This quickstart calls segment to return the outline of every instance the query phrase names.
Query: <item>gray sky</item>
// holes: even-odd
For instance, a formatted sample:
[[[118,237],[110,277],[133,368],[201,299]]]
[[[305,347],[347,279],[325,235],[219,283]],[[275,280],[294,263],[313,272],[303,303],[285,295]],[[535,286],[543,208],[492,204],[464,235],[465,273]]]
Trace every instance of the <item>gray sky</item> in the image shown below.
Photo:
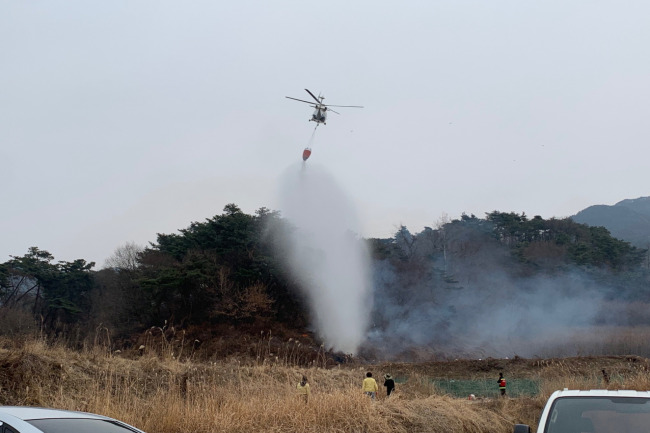
[[[364,236],[390,237],[402,223],[415,232],[432,225],[445,213],[456,219],[463,211],[481,216],[492,210],[524,212],[546,218],[569,216],[592,204],[612,204],[622,199],[648,195],[650,60],[648,56],[650,3],[646,1],[487,0],[367,1],[135,1],[7,1],[0,1],[0,203],[0,263],[35,246],[50,251],[57,260],[87,259],[101,264],[117,247],[129,241],[142,244],[222,212],[224,205],[233,201],[250,214],[261,206],[277,209],[277,186],[282,173],[299,160],[313,130],[310,107],[284,97],[309,98],[304,88],[325,94],[327,104],[364,105],[364,109],[342,109],[318,130],[309,163],[327,170],[357,207]]]

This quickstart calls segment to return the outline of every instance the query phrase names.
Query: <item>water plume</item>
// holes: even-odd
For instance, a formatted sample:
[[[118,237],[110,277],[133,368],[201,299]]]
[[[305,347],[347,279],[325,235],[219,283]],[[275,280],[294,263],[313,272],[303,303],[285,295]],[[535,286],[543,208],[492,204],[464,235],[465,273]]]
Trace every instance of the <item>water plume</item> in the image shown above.
[[[317,165],[303,163],[290,166],[281,178],[279,192],[281,214],[296,228],[288,235],[285,258],[286,262],[307,298],[310,306],[312,326],[328,348],[352,354],[356,352],[365,337],[371,308],[369,268],[369,258],[363,242],[355,234],[359,229],[359,224],[352,204],[332,176],[323,168]]]

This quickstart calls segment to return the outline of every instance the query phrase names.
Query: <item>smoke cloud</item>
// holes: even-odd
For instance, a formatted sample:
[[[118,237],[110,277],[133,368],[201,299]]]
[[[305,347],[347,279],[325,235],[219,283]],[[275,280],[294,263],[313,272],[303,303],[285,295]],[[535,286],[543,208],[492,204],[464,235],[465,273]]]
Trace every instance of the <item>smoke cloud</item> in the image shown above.
[[[639,326],[650,325],[650,314],[645,280],[608,270],[567,265],[554,260],[555,249],[541,250],[551,252],[534,265],[522,263],[507,246],[494,239],[488,232],[475,229],[477,221],[464,224],[449,224],[436,231],[429,228],[413,237],[405,228],[383,244],[393,252],[385,258],[373,261],[373,310],[367,339],[359,352],[367,358],[382,360],[419,361],[431,359],[509,357],[517,355],[525,357],[573,356],[580,355],[647,354],[648,350],[644,346],[647,339],[638,337]]]
[[[284,236],[282,256],[309,303],[313,329],[328,348],[376,360],[421,361],[430,359],[594,355],[641,352],[646,340],[629,332],[639,325],[650,326],[649,302],[606,271],[596,272],[555,263],[551,248],[547,264],[538,268],[520,263],[510,250],[485,232],[474,230],[471,225],[449,224],[437,231],[428,228],[414,237],[404,227],[391,239],[377,241],[391,253],[382,258],[381,253],[371,262],[365,244],[354,234],[361,232],[353,205],[333,178],[323,167],[312,164],[294,164],[287,169],[281,179],[279,190],[281,215],[294,227]]]
[[[279,192],[281,214],[295,229],[288,236],[286,263],[309,301],[313,327],[328,348],[352,354],[356,353],[366,335],[371,307],[369,268],[369,257],[364,245],[355,234],[359,229],[359,222],[355,214],[353,205],[331,175],[323,167],[312,164],[296,164],[289,167],[281,178]]]
[[[480,282],[467,284],[462,287],[426,287],[426,281],[419,281],[420,287],[405,288],[396,281],[394,273],[386,263],[375,263],[376,280],[374,320],[366,345],[376,357],[383,359],[404,359],[417,360],[431,358],[470,357],[507,357],[517,355],[527,357],[550,355],[561,356],[576,354],[575,341],[584,340],[583,333],[597,333],[596,323],[602,314],[605,298],[603,291],[588,277],[577,272],[564,275],[515,278],[498,269],[485,272]],[[395,290],[403,291],[401,301],[395,297]]]

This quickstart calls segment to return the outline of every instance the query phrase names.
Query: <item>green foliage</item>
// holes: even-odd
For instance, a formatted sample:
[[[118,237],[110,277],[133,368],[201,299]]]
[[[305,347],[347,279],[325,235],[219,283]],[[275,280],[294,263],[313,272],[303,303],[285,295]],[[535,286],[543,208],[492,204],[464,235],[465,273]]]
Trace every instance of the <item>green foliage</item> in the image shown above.
[[[502,243],[512,248],[514,254],[522,261],[535,262],[535,255],[530,253],[534,246],[538,252],[543,252],[544,248],[538,248],[541,243],[551,243],[563,249],[571,263],[581,266],[604,267],[618,271],[638,267],[645,257],[645,251],[632,246],[627,242],[612,237],[608,230],[603,227],[593,227],[577,223],[568,218],[560,220],[553,219],[546,221],[537,216],[530,220],[523,214],[494,212],[487,214],[487,220],[494,223],[494,236]]]
[[[271,307],[276,300],[287,301],[287,284],[281,280],[282,274],[273,257],[274,252],[273,238],[268,235],[267,228],[273,224],[281,224],[279,215],[264,208],[260,209],[255,216],[245,214],[234,203],[224,207],[224,213],[201,222],[193,222],[188,228],[180,230],[180,234],[159,234],[157,243],[142,254],[142,270],[138,285],[147,293],[152,305],[150,312],[152,320],[173,317],[186,323],[198,323],[206,321],[241,320],[250,318],[253,310],[261,317],[275,314]],[[291,311],[291,301],[286,305]]]
[[[89,309],[88,294],[93,287],[93,278],[91,272],[94,263],[88,263],[84,260],[80,259],[70,262],[61,261],[55,264],[51,263],[54,258],[49,252],[31,246],[27,254],[21,257],[15,256],[3,265],[6,275],[5,284],[11,279],[15,283],[3,285],[4,289],[3,305],[10,307],[16,307],[21,300],[29,299],[33,313],[42,317],[43,323],[52,328],[64,324],[77,323],[82,317],[81,313]]]
[[[0,264],[0,288],[6,288],[9,283],[9,270],[7,265],[5,264]]]
[[[68,323],[75,322],[81,312],[88,310],[88,294],[93,286],[93,279],[90,271],[94,266],[94,262],[88,263],[82,259],[78,259],[72,262],[59,262],[56,266],[55,278],[46,285],[43,292],[45,303],[46,316],[57,315],[57,318]]]

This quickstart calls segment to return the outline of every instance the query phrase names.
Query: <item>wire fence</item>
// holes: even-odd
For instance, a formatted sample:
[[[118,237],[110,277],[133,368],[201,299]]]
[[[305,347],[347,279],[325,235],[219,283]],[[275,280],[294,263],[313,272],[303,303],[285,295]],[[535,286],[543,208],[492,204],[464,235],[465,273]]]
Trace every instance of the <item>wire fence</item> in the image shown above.
[[[480,379],[466,380],[452,379],[430,378],[428,383],[434,393],[448,395],[459,398],[464,398],[472,394],[477,398],[488,398],[500,396],[500,390],[496,379]],[[511,397],[534,396],[538,395],[540,391],[540,383],[538,380],[526,379],[507,379],[507,385],[506,394]],[[408,382],[409,378],[406,376],[395,377],[395,383],[402,384]]]
[[[450,395],[454,397],[466,397],[473,393],[477,397],[496,397],[500,395],[498,384],[496,379],[492,380],[459,380],[451,379],[447,380],[433,379],[430,381],[439,393]],[[540,387],[538,381],[529,379],[511,379],[507,381],[507,395],[512,397],[531,396],[539,394]]]

